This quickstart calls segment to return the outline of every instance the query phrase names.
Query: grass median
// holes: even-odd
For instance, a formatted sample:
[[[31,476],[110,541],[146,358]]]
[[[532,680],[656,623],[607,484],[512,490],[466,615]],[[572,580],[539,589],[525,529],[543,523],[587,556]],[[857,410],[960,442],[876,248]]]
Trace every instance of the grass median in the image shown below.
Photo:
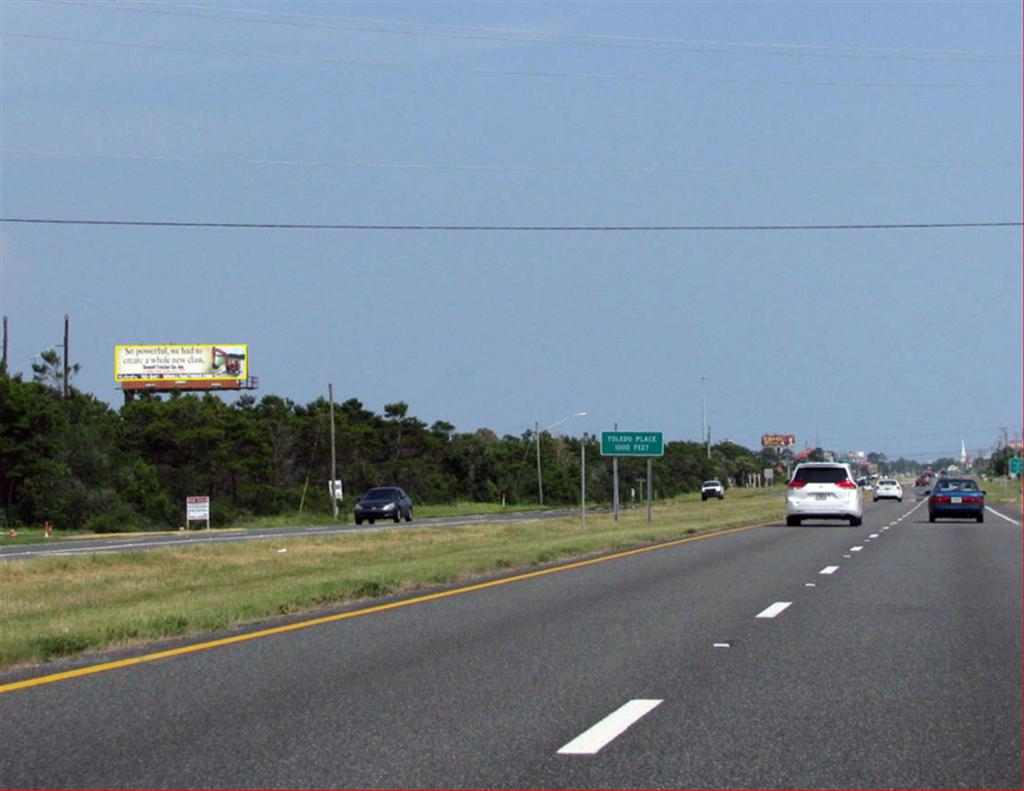
[[[585,530],[577,518],[477,524],[455,527],[386,528],[379,531],[312,538],[272,538],[260,541],[109,554],[100,554],[0,563],[0,668],[171,637],[196,635],[275,617],[337,606],[361,599],[403,593],[561,560],[592,555],[733,527],[781,520],[784,514],[783,489],[767,490],[731,490],[724,501],[702,501],[694,495],[656,504],[653,523],[647,523],[646,508],[623,511],[617,524],[608,513],[589,513]]]

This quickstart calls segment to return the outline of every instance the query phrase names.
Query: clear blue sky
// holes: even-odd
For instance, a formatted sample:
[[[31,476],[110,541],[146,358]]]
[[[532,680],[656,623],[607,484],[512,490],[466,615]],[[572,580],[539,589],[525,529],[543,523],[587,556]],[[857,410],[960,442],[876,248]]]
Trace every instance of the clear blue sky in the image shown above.
[[[531,226],[772,225],[1013,222],[1021,220],[1021,3],[901,3],[78,3],[6,1],[1,6],[0,215],[11,218],[248,223]],[[33,355],[62,341],[64,313],[71,314],[71,359],[83,367],[76,386],[119,406],[113,371],[113,346],[128,343],[247,343],[260,390],[307,404],[334,386],[337,401],[357,397],[371,410],[401,399],[419,419],[515,434],[584,409],[589,414],[558,428],[574,435],[613,428],[663,430],[669,440],[700,438],[702,373],[712,437],[756,447],[762,433],[794,433],[799,444],[922,457],[959,454],[962,431],[970,452],[993,446],[1002,426],[1016,435],[1021,423],[1021,229],[587,232],[268,230],[4,224],[0,228],[0,310],[9,317],[11,370],[29,375]]]

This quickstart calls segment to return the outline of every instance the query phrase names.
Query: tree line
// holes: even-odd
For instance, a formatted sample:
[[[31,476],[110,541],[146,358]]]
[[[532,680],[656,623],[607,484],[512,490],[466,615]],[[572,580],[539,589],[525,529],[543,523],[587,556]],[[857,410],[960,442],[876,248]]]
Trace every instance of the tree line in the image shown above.
[[[184,522],[186,496],[210,496],[212,522],[221,526],[252,517],[329,512],[331,405],[324,397],[304,405],[271,394],[258,400],[246,394],[229,403],[214,395],[173,394],[166,399],[147,393],[117,409],[72,386],[64,394],[60,356],[51,351],[42,355],[29,382],[0,368],[0,527],[37,526],[48,520],[56,529],[84,529],[99,532],[180,527]],[[463,434],[445,420],[428,425],[410,414],[406,402],[388,403],[378,415],[353,397],[333,407],[336,463],[346,494],[341,510],[347,513],[363,490],[376,485],[400,485],[420,504],[464,501],[521,505],[538,504],[537,449],[540,445],[544,505],[579,505],[582,449],[586,448],[587,501],[611,503],[614,482],[611,459],[601,457],[599,437],[569,437],[529,431],[500,437],[486,428]],[[778,483],[785,483],[785,465],[792,462],[792,451],[752,450],[726,440],[708,449],[697,442],[667,442],[662,457],[653,459],[654,497],[670,497],[699,490],[702,481],[714,478],[743,487],[766,468],[777,468]],[[645,497],[646,459],[619,458],[620,497],[624,502]],[[884,473],[918,473],[920,463],[868,454]],[[825,452],[815,448],[808,460],[825,460]]]
[[[230,404],[215,395],[173,394],[167,398],[145,394],[117,409],[73,387],[64,395],[58,373],[60,362],[52,352],[35,366],[31,382],[0,370],[0,504],[4,526],[40,526],[45,519],[57,529],[84,529],[100,532],[181,527],[186,496],[209,495],[212,521],[220,526],[251,517],[313,512],[330,513],[330,405],[324,397],[304,405],[271,394],[258,399],[244,394]],[[379,415],[352,398],[334,406],[336,464],[346,492],[342,511],[349,511],[360,493],[373,485],[399,485],[419,503],[483,502],[536,505],[539,498],[536,459],[538,437],[531,431],[500,437],[486,428],[463,434],[445,420],[428,425],[410,414],[406,402],[389,403]],[[654,496],[667,497],[700,489],[701,482],[712,477],[742,483],[774,460],[728,441],[714,445],[709,459],[704,444],[669,441],[663,457],[653,459]],[[545,505],[579,504],[581,448],[586,447],[587,501],[612,501],[612,460],[600,456],[599,438],[557,436],[542,431],[539,440]],[[619,475],[623,501],[643,495],[644,458],[620,458]]]

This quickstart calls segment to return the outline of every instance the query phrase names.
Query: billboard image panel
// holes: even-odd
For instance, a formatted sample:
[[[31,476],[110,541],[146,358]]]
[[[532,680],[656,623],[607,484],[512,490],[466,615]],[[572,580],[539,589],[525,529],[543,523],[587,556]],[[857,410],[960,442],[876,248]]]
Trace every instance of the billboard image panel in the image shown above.
[[[769,448],[787,448],[795,446],[796,442],[795,435],[789,434],[764,434],[761,439],[762,447]]]
[[[119,345],[115,347],[115,382],[143,381],[147,382],[188,381],[206,382],[211,381],[243,381],[248,375],[247,344],[162,344],[158,345]]]

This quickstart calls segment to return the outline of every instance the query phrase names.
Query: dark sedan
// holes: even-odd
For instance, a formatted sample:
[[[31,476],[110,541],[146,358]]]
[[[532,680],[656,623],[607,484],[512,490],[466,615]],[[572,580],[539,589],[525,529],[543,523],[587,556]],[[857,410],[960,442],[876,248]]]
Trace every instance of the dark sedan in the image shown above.
[[[984,491],[980,490],[976,482],[970,479],[947,478],[936,481],[928,501],[929,522],[935,522],[937,518],[972,518],[980,523],[984,521]]]
[[[393,519],[397,524],[403,517],[407,521],[412,521],[412,499],[399,487],[375,487],[368,490],[356,504],[354,510],[355,524],[362,524],[364,518],[372,524],[378,519]]]

